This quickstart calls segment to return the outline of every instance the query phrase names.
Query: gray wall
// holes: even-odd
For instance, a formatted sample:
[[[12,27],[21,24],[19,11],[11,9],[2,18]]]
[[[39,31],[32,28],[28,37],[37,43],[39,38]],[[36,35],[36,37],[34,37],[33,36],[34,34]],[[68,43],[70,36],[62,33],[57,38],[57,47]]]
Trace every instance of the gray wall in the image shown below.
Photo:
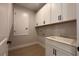
[[[13,16],[13,9],[12,4],[8,3],[0,3],[0,41],[4,39],[1,38],[9,38],[10,32],[12,26]]]
[[[29,35],[18,35],[11,37],[10,36],[10,41],[11,39],[12,43],[9,47],[10,49],[13,48],[18,47],[18,46],[27,44],[32,43],[37,41],[36,36],[37,38],[35,28],[35,22],[34,24],[35,20],[34,17],[35,19],[35,13],[32,11],[20,6],[16,6],[16,8],[19,8],[20,10],[20,8],[27,11],[30,15],[29,24]],[[13,31],[13,30],[12,29],[12,31]]]
[[[76,39],[76,21],[71,21],[73,22],[69,22],[58,24],[57,24],[46,26],[35,28],[37,29],[37,33],[39,38],[38,37],[39,43],[40,41],[43,45],[45,42],[44,37],[55,35],[58,36],[66,36],[67,37]]]

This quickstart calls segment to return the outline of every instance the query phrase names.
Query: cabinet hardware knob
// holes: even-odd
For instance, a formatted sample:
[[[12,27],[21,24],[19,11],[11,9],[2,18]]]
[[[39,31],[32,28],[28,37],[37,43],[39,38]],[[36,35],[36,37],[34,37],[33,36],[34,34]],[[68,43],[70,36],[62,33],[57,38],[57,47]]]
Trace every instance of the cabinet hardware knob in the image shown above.
[[[77,47],[77,51],[79,51],[79,47]]]
[[[11,44],[12,42],[11,41],[7,41],[7,44]]]
[[[56,52],[56,48],[55,51],[55,57],[57,55]]]
[[[36,25],[38,25],[37,23]]]
[[[45,21],[43,21],[43,24],[45,24]]]
[[[26,30],[28,30],[27,26],[25,29]]]
[[[56,57],[56,54],[57,56],[56,49],[53,49],[53,53]]]

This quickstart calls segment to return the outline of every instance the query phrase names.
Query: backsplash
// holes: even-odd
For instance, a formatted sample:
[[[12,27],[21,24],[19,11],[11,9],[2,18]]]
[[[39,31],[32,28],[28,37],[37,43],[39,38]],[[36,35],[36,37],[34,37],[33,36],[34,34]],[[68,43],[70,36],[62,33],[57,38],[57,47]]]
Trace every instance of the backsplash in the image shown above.
[[[71,21],[73,22],[69,22],[57,24],[45,26],[36,28],[37,34],[40,36],[44,36],[45,37],[54,35],[57,36],[64,36],[76,39],[76,33],[77,35],[76,30],[76,21]]]

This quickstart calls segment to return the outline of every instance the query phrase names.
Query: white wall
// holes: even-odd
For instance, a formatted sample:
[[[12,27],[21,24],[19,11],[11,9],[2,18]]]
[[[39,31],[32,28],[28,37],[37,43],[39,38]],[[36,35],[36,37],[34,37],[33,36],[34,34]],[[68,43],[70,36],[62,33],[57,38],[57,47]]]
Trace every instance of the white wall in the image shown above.
[[[0,6],[0,38],[1,38],[5,37],[3,38],[8,38],[9,36],[12,24],[12,16],[13,18],[12,14],[13,16],[12,12],[13,14],[12,10],[13,12],[12,5],[12,4],[5,3],[1,3]],[[2,39],[0,39],[0,40],[1,40]]]
[[[0,3],[0,55],[4,56],[2,55],[8,55],[8,49],[7,40],[9,37],[12,25],[13,17],[13,9],[12,4],[4,3]]]
[[[18,8],[20,10],[21,8],[21,12],[23,10],[24,11],[25,9],[27,14],[28,13],[30,17],[29,22],[29,35],[17,35],[13,37],[12,43],[10,47],[11,48],[18,47],[18,46],[27,44],[32,43],[37,41],[36,37],[35,24],[35,13],[32,11],[20,6],[15,5],[15,8]]]
[[[77,23],[77,47],[79,47],[79,3],[77,4],[76,5],[76,11]],[[79,52],[77,50],[77,54],[79,57]]]
[[[24,9],[16,7],[14,9],[14,14],[15,12],[14,17],[14,32],[15,30],[14,35],[29,35],[29,24],[30,16],[29,12]],[[28,30],[25,29],[26,27],[27,29]]]
[[[72,38],[76,40],[76,21],[71,21],[73,22],[69,22],[57,24],[46,26],[41,27],[37,28],[38,41],[43,45],[45,45],[45,37],[52,36],[64,36]]]

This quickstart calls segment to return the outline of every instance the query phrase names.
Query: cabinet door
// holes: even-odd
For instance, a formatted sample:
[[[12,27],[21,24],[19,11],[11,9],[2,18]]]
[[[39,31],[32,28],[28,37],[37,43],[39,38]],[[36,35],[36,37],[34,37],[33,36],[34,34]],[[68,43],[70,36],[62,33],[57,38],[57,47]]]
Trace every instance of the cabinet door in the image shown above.
[[[49,4],[46,4],[43,8],[43,24],[50,24],[50,5],[52,4],[47,3]]]
[[[54,51],[54,55],[57,56],[73,56],[75,55],[69,52],[59,48],[60,47],[53,46]]]
[[[43,20],[42,10],[40,9],[36,14],[36,26],[37,26],[43,25],[43,22],[42,24]]]
[[[54,56],[53,51],[53,46],[49,45],[51,44],[46,43],[46,56]]]
[[[64,21],[76,19],[76,9],[75,11],[76,7],[75,3],[63,3],[62,6],[63,15],[63,19]]]
[[[57,55],[55,56],[72,56],[74,55],[70,53],[65,51],[56,49],[56,53]]]
[[[47,45],[46,46],[46,55],[49,56],[74,56],[74,54],[68,52],[59,48],[58,48],[55,46],[49,44]]]
[[[39,25],[37,26],[42,25],[49,24],[50,22],[50,4],[45,4],[36,14],[36,25]]]
[[[51,6],[51,23],[55,23],[60,21],[61,20],[62,12],[62,4],[60,3],[52,3]]]

